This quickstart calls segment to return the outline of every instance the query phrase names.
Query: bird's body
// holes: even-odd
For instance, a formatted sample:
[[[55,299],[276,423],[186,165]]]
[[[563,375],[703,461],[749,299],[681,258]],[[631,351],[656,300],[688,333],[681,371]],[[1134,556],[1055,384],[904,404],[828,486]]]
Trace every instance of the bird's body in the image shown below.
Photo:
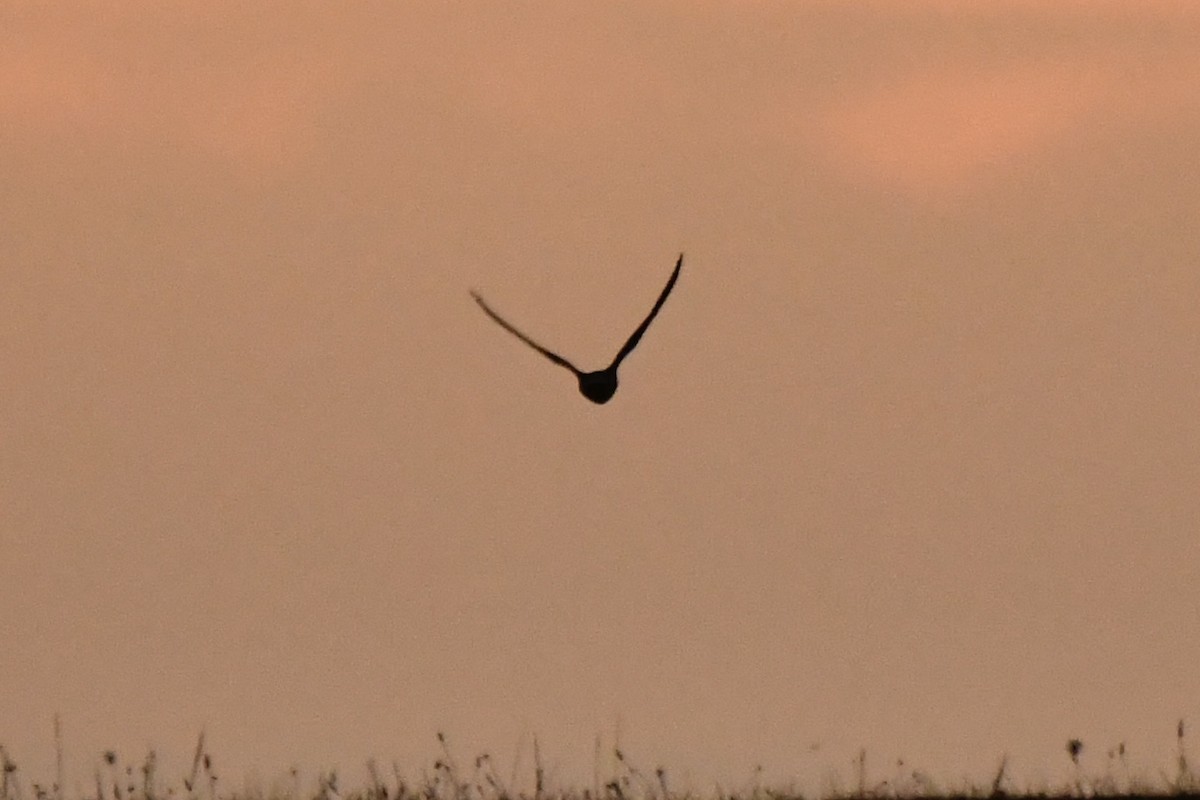
[[[618,379],[616,369],[611,367],[604,370],[577,374],[579,390],[583,396],[597,404],[603,404],[612,398],[618,387]]]
[[[622,347],[610,365],[603,370],[588,372],[583,372],[566,359],[536,343],[505,320],[489,307],[479,294],[474,291],[470,292],[477,303],[495,322],[554,363],[569,370],[576,376],[580,393],[593,403],[604,404],[614,396],[618,386],[617,370],[622,362],[636,346],[670,293],[680,273],[683,257],[681,253],[670,277],[651,311]]]

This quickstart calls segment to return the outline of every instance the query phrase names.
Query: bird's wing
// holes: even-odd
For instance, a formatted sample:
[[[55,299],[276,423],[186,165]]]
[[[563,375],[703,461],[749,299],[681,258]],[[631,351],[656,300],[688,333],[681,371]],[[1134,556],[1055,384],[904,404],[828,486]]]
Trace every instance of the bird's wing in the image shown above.
[[[506,321],[490,308],[477,292],[471,291],[472,296],[485,313],[506,330],[556,364],[566,368],[577,375],[581,372],[570,362],[553,352],[539,345]]]
[[[649,314],[628,339],[613,361],[609,369],[615,369],[621,362],[634,349],[649,326],[665,302],[669,294],[672,290],[680,273],[683,257],[682,252],[667,283]]]

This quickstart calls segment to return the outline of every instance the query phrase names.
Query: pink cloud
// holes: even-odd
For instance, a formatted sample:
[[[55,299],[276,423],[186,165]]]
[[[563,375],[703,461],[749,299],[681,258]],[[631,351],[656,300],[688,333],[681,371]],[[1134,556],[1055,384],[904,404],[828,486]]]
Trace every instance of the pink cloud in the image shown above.
[[[313,121],[326,100],[330,82],[324,71],[298,57],[271,57],[251,47],[232,48],[226,52],[196,52],[189,56],[190,38],[203,39],[204,27],[214,22],[184,16],[165,26],[167,35],[145,42],[119,18],[65,25],[27,24],[22,36],[13,36],[0,50],[0,114],[7,122],[10,135],[29,144],[61,138],[169,142],[173,146],[229,160],[247,169],[274,169],[296,161],[312,145]],[[138,46],[121,48],[119,42],[132,39]]]
[[[909,188],[944,187],[970,178],[989,167],[1003,165],[1066,134],[1097,106],[1102,96],[1101,75],[1087,66],[1058,63],[1035,65],[1015,65],[992,70],[954,73],[931,68],[890,79],[857,95],[832,103],[821,116],[825,149],[833,163],[843,170],[865,172]]]
[[[8,42],[0,51],[0,113],[14,126],[43,130],[83,124],[96,118],[101,109],[113,107],[117,90],[107,75],[97,67],[78,42],[62,36],[30,40],[20,39]]]
[[[1193,57],[1173,57],[1154,60],[1092,56],[1007,64],[989,68],[927,66],[889,78],[828,103],[818,112],[817,147],[838,170],[917,193],[949,190],[1017,167],[1076,136],[1085,136],[1102,123],[1107,126],[1144,122],[1189,105],[1197,106],[1194,89],[1200,76],[1200,54]]]

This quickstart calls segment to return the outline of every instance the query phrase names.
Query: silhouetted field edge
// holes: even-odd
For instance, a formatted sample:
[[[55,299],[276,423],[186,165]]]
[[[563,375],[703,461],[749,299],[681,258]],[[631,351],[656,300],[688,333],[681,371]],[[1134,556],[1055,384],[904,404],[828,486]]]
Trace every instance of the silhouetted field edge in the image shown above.
[[[528,788],[517,789],[516,766],[508,781],[503,779],[487,752],[468,760],[466,768],[453,754],[443,733],[437,733],[442,755],[415,780],[407,777],[396,761],[385,775],[374,758],[365,761],[369,778],[363,786],[342,790],[336,769],[322,773],[306,788],[301,786],[298,768],[271,783],[270,789],[251,787],[238,790],[219,779],[201,731],[188,774],[172,785],[161,780],[156,752],[151,749],[140,765],[122,762],[114,751],[105,751],[97,761],[92,787],[69,797],[63,787],[64,768],[61,726],[55,717],[56,779],[51,783],[26,782],[8,751],[0,744],[0,800],[817,800],[903,800],[907,798],[938,798],[942,800],[1080,800],[1134,800],[1138,798],[1171,798],[1200,800],[1200,776],[1191,767],[1185,747],[1183,719],[1178,722],[1173,774],[1160,770],[1157,781],[1130,773],[1124,742],[1108,751],[1107,769],[1101,775],[1084,774],[1079,761],[1085,745],[1078,739],[1068,740],[1065,750],[1075,769],[1075,777],[1055,787],[1013,788],[1006,755],[1000,758],[995,774],[983,784],[944,786],[919,770],[899,771],[892,778],[871,782],[867,778],[865,749],[855,761],[854,789],[847,789],[840,776],[825,777],[825,791],[808,795],[793,788],[762,786],[756,778],[747,789],[727,790],[718,785],[708,792],[673,787],[666,769],[660,766],[649,772],[636,767],[620,748],[613,748],[615,769],[607,780],[596,780],[591,788],[549,788],[537,738],[533,739],[533,769],[524,779]]]

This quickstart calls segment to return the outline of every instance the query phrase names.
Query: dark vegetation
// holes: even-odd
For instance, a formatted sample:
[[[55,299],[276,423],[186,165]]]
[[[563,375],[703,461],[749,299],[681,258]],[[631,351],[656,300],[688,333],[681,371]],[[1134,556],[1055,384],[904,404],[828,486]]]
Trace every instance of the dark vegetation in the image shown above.
[[[717,787],[705,793],[671,786],[666,769],[642,770],[620,748],[613,750],[617,769],[608,780],[585,789],[548,787],[538,743],[535,737],[532,787],[518,789],[516,773],[505,781],[486,752],[463,764],[454,757],[443,733],[437,734],[442,755],[417,779],[407,779],[397,763],[385,775],[374,760],[367,761],[368,784],[344,790],[335,771],[321,774],[313,787],[302,787],[295,768],[287,787],[236,790],[220,782],[201,732],[189,772],[175,783],[165,782],[158,772],[156,754],[152,749],[139,766],[122,762],[112,750],[101,755],[94,773],[94,787],[69,800],[812,800],[794,789],[763,787],[756,778],[749,787],[732,791]],[[855,759],[853,787],[846,789],[837,782],[819,797],[825,800],[902,800],[906,798],[938,798],[942,800],[1023,799],[1047,800],[1169,798],[1200,800],[1200,778],[1186,758],[1184,721],[1179,720],[1173,768],[1151,779],[1130,775],[1124,742],[1107,751],[1107,767],[1101,775],[1084,774],[1079,760],[1085,745],[1080,739],[1069,739],[1064,750],[1074,766],[1074,777],[1063,786],[1035,789],[1013,787],[1007,757],[1001,758],[995,774],[983,784],[946,788],[918,770],[908,771],[900,760],[894,777],[871,784],[867,779],[865,750]],[[25,783],[8,751],[0,744],[0,800],[68,800],[63,787],[62,735],[56,718],[56,780],[53,784]]]

